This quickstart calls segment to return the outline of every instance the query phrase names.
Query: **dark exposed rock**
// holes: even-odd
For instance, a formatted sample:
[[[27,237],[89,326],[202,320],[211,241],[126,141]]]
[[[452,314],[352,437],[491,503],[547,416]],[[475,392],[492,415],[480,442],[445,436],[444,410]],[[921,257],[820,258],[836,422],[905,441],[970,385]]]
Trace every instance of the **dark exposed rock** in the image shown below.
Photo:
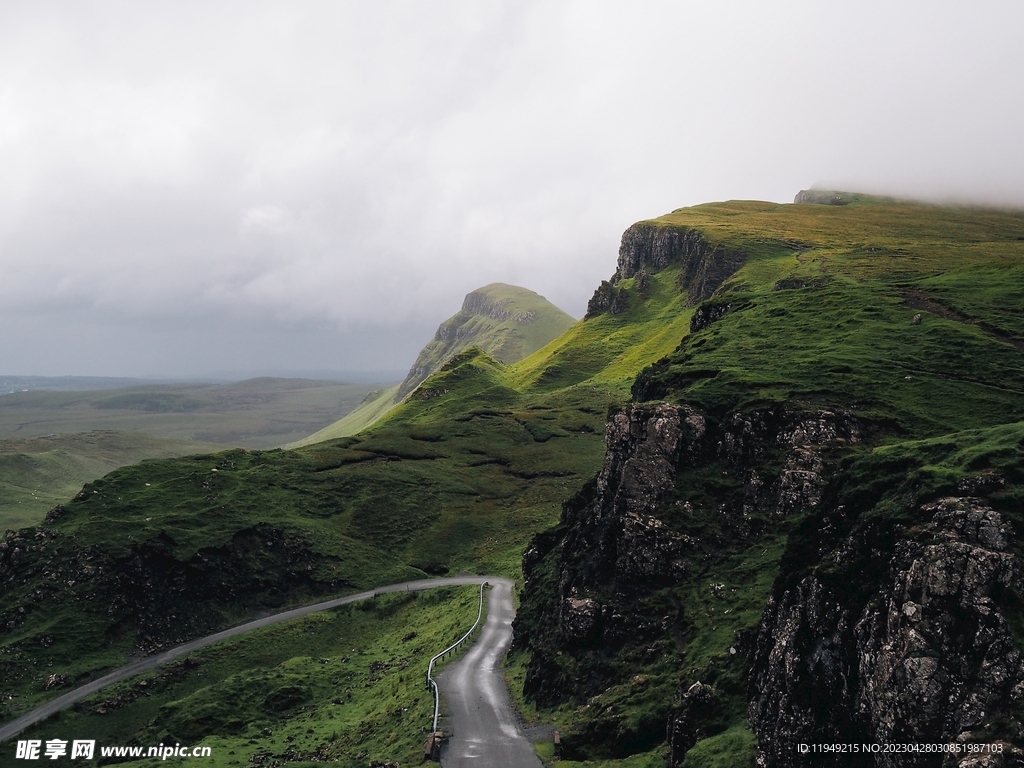
[[[692,334],[704,329],[722,318],[730,310],[731,304],[727,302],[710,302],[699,305],[690,320],[690,333]]]
[[[776,282],[773,286],[772,291],[795,290],[807,288],[816,289],[824,287],[827,283],[827,279],[823,278],[806,279],[802,278],[785,278]]]
[[[710,249],[703,235],[696,230],[684,228],[661,226],[649,223],[638,223],[628,228],[622,235],[616,274],[617,279],[627,279],[642,271],[657,272],[676,262],[686,263],[701,260],[706,257]]]
[[[610,310],[616,294],[616,288],[609,282],[603,280],[588,303],[585,319],[589,319]]]
[[[650,275],[674,264],[681,264],[679,290],[687,294],[688,304],[696,304],[710,297],[728,277],[737,271],[746,258],[743,254],[723,247],[709,244],[703,234],[696,230],[683,227],[662,226],[647,222],[641,222],[630,227],[623,233],[616,272],[610,281],[603,281],[588,304],[586,319],[610,310],[614,315],[623,312],[628,306],[625,292],[617,286],[625,279],[636,278],[635,286],[642,294],[648,290]]]
[[[645,294],[649,290],[650,284],[650,278],[649,274],[646,270],[642,269],[635,274],[635,285],[637,289],[641,294]]]
[[[44,687],[45,690],[49,690],[55,688],[65,687],[69,682],[68,676],[64,674],[52,674],[48,677]]]
[[[527,597],[517,619],[517,643],[534,651],[524,688],[529,696],[548,703],[593,695],[607,684],[606,660],[627,649],[640,657],[661,638],[678,631],[680,619],[647,607],[644,601],[658,590],[683,583],[722,542],[710,534],[702,541],[678,529],[680,509],[691,515],[692,504],[672,503],[680,474],[714,465],[716,474],[734,474],[745,479],[736,498],[713,512],[715,519],[729,530],[733,541],[748,536],[747,514],[755,509],[776,516],[819,504],[826,462],[818,455],[823,446],[859,440],[858,422],[845,414],[774,411],[731,414],[715,424],[689,406],[664,403],[631,404],[611,415],[605,429],[606,451],[603,466],[592,484],[563,506],[562,526],[534,538],[523,560]],[[571,678],[563,670],[563,658],[576,658]],[[768,461],[783,469],[773,474],[762,467]],[[557,628],[544,620],[545,615],[558,617]]]
[[[594,639],[597,632],[601,614],[601,607],[594,599],[586,598],[567,597],[562,604],[562,610],[559,619],[562,633],[567,640],[579,644],[584,644]]]
[[[666,737],[670,750],[668,764],[674,767],[681,764],[687,751],[698,741],[721,730],[724,717],[723,708],[715,687],[698,682],[679,690],[677,694],[678,703],[673,707],[666,730]]]
[[[45,524],[53,524],[63,517],[64,517],[67,511],[64,506],[58,504],[46,513],[45,520]]]
[[[817,190],[802,190],[794,197],[794,203],[801,204],[848,205],[852,200],[852,196],[846,193],[840,192]]]
[[[879,743],[905,742],[979,744],[1024,737],[1018,702],[1024,689],[1024,659],[1015,644],[1008,617],[1009,603],[1022,587],[1018,558],[1008,550],[1009,526],[1000,514],[974,497],[949,497],[919,508],[927,522],[918,534],[895,539],[887,572],[849,574],[847,578],[869,581],[867,588],[850,593],[840,588],[842,575],[824,581],[813,573],[772,598],[763,618],[750,683],[750,721],[758,736],[766,766],[867,765],[890,767],[971,764],[952,756],[899,753],[865,756],[854,762],[798,753],[796,744],[829,741]],[[848,539],[824,559],[841,570],[851,550],[863,544]]]
[[[616,291],[610,309],[611,314],[616,315],[621,314],[627,311],[629,307],[629,297],[628,292],[624,289],[621,288]]]

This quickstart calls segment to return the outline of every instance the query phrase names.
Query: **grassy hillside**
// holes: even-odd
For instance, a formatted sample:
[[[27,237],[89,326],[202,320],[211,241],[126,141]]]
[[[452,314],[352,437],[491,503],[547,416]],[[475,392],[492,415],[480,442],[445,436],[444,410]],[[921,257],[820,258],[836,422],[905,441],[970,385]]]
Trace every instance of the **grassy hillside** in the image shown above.
[[[726,203],[681,210],[657,220],[660,226],[697,228],[715,242],[747,253],[748,261],[721,289],[719,300],[731,304],[722,319],[691,339],[644,376],[647,397],[663,393],[710,410],[749,408],[781,402],[812,407],[824,404],[854,409],[868,419],[892,419],[896,428],[922,436],[1024,419],[1024,357],[1017,345],[1024,345],[1024,217],[1019,213],[868,202],[841,206]]]
[[[396,405],[394,400],[399,390],[399,384],[370,392],[358,406],[341,419],[302,439],[289,444],[285,448],[296,448],[328,440],[355,435],[382,418]]]
[[[404,765],[418,764],[422,758],[423,732],[432,722],[433,697],[423,683],[428,658],[462,635],[476,619],[478,587],[472,585],[381,597],[256,632],[192,654],[181,661],[117,685],[87,699],[54,720],[32,728],[19,738],[50,738],[58,730],[65,739],[94,738],[101,745],[123,744],[126,734],[136,734],[140,744],[202,744],[211,748],[211,756],[202,762],[211,766],[265,765],[274,762],[331,762],[344,768],[366,768],[370,756]],[[166,763],[154,759],[133,761],[132,765],[155,766]],[[8,750],[4,744],[0,765],[12,764]]]
[[[105,475],[117,468],[149,458],[167,458],[223,448],[215,445],[157,438],[140,433],[105,431],[94,431],[23,439],[0,439],[0,530],[15,529],[41,523],[46,513],[57,504],[65,503],[78,493],[86,482]]]
[[[439,370],[444,363],[459,353],[472,347],[481,349],[500,362],[515,363],[539,349],[564,333],[574,322],[571,317],[539,295],[527,289],[500,283],[493,283],[467,294],[461,311],[442,323],[433,339],[422,349],[404,381],[400,385],[369,395],[356,409],[340,420],[311,435],[288,445],[293,448],[356,434],[380,420],[428,377]]]
[[[451,357],[470,347],[478,347],[502,363],[513,363],[525,357],[559,336],[574,323],[571,317],[534,292],[515,286],[494,282],[468,294],[460,312],[442,323],[433,340],[423,348],[396,396],[396,401],[403,399],[426,378],[435,372]]]
[[[366,431],[288,451],[240,451],[138,464],[91,483],[54,523],[7,542],[27,554],[0,562],[5,594],[0,630],[0,692],[10,715],[136,652],[162,646],[275,606],[416,574],[471,570],[521,577],[521,554],[534,533],[560,524],[563,501],[587,499],[604,456],[604,421],[630,399],[687,402],[717,424],[735,410],[830,408],[854,413],[871,427],[871,439],[851,450],[862,463],[848,469],[860,484],[915,468],[910,480],[940,488],[987,463],[1005,468],[1007,505],[1017,498],[1017,422],[1024,421],[1024,365],[1017,343],[1024,340],[1024,310],[1018,290],[1024,258],[1024,214],[941,208],[857,198],[846,205],[779,205],[736,201],[679,210],[648,223],[655,229],[701,232],[712,253],[742,254],[742,262],[715,294],[695,307],[688,299],[689,266],[675,261],[615,282],[611,289],[626,296],[613,311],[598,312],[518,362],[506,364],[478,347],[463,349],[429,376],[414,393]],[[689,469],[665,513],[665,525],[687,536],[710,525],[719,533],[682,585],[642,598],[659,617],[679,614],[687,634],[581,661],[566,652],[559,664],[600,672],[552,711],[587,756],[611,760],[632,750],[637,765],[657,760],[673,689],[690,675],[706,673],[727,692],[724,730],[693,751],[692,764],[743,764],[753,738],[744,724],[742,655],[729,654],[736,637],[755,628],[800,516],[779,522],[757,513],[754,539],[737,535],[718,515],[718,503],[732,503],[743,482],[712,466]],[[136,719],[111,727],[112,739],[147,738],[165,722],[158,709],[185,694],[154,694]],[[251,667],[230,685],[192,683],[196,706],[225,709],[248,678],[259,693],[263,673]],[[263,732],[244,731],[246,742],[232,741],[243,763],[260,751],[282,752]],[[321,717],[326,705],[310,703],[306,711],[283,714],[273,732]],[[337,714],[370,706],[355,688]],[[344,738],[311,726],[328,751]],[[395,753],[374,746],[358,759],[392,759]],[[717,319],[689,333],[697,309]],[[723,598],[709,591],[709,582],[730,585]],[[46,689],[54,669],[68,679]],[[557,615],[538,620],[557,627]]]
[[[597,498],[592,487],[570,502],[560,525],[540,542],[552,553],[537,565],[516,632],[535,656],[533,690],[549,707],[561,700],[564,735],[578,757],[617,759],[661,743],[671,716],[697,718],[704,735],[681,764],[749,765],[758,740],[747,729],[749,656],[768,597],[813,571],[859,610],[889,569],[887,560],[902,530],[919,531],[927,521],[919,505],[944,496],[973,493],[1002,513],[1016,531],[1024,530],[1024,459],[1019,442],[1024,430],[1024,220],[1022,212],[945,208],[850,196],[844,205],[779,205],[749,202],[720,203],[679,210],[647,223],[657,229],[698,231],[714,249],[743,254],[743,265],[698,309],[705,322],[635,380],[634,400],[683,404],[701,413],[714,437],[704,453],[681,462],[673,484],[653,513],[668,530],[688,538],[687,574],[672,583],[620,584],[582,551],[568,550],[573,536],[585,537],[592,523],[576,518]],[[837,440],[817,454],[825,478],[821,508],[798,508],[787,516],[776,509],[783,470],[789,468],[781,441],[757,442],[773,418],[831,412],[859,425],[860,441]],[[578,598],[594,598],[609,612],[629,605],[628,621],[635,627],[667,626],[668,631],[636,630],[637,639],[568,643],[550,621],[560,610],[557,585],[590,579],[589,591],[581,582]],[[715,687],[715,699],[699,716],[673,710],[696,681]],[[999,605],[1019,622],[1019,607],[1009,597]],[[637,291],[633,280],[622,280],[615,290]]]
[[[7,713],[14,714],[54,694],[41,670],[61,670],[62,686],[86,679],[141,649],[159,648],[272,607],[418,575],[470,570],[517,576],[522,549],[531,535],[557,521],[561,500],[573,494],[598,468],[603,450],[602,431],[607,408],[628,398],[629,377],[619,370],[622,356],[594,352],[593,374],[558,388],[547,378],[531,384],[544,369],[562,366],[579,351],[576,345],[542,349],[519,364],[508,367],[476,348],[455,356],[410,398],[367,432],[290,451],[242,451],[136,464],[89,484],[40,535],[31,529],[8,541],[8,550],[26,548],[29,556],[6,563],[4,616],[13,619],[0,644],[0,676]],[[648,318],[602,317],[588,322],[587,344],[612,347],[627,327],[643,323],[657,337],[664,314],[653,305]],[[681,318],[688,312],[679,296],[666,291],[663,298]],[[645,357],[632,350],[638,368],[663,352],[656,343]],[[42,601],[37,581],[46,573],[59,575],[47,579]]]

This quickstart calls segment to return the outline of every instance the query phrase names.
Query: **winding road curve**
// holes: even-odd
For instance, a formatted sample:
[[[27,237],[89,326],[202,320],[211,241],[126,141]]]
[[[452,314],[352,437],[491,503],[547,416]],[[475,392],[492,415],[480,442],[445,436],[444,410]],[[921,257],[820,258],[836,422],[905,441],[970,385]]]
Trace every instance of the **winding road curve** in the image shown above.
[[[488,598],[487,621],[477,641],[462,658],[448,666],[436,679],[449,713],[442,728],[451,735],[442,749],[441,761],[443,768],[465,768],[469,766],[485,766],[489,768],[542,768],[542,764],[518,725],[501,669],[501,663],[512,637],[512,621],[515,615],[511,582],[504,579],[487,579],[493,587]]]
[[[89,683],[57,697],[0,727],[0,743],[12,738],[27,728],[72,705],[103,688],[164,664],[206,646],[255,630],[310,614],[389,593],[426,590],[438,587],[490,583],[498,585],[492,592],[491,606],[494,602],[493,593],[505,589],[509,596],[509,610],[511,610],[511,582],[497,577],[477,576],[459,576],[446,578],[408,581],[289,610],[246,623],[190,642],[156,655],[147,657],[119,668]],[[508,763],[488,762],[487,764],[498,766]],[[508,765],[529,765],[529,763],[513,763]],[[486,627],[492,627],[490,615]],[[479,641],[470,653],[476,651]],[[505,691],[505,703],[509,699]],[[509,638],[511,633],[509,616]]]

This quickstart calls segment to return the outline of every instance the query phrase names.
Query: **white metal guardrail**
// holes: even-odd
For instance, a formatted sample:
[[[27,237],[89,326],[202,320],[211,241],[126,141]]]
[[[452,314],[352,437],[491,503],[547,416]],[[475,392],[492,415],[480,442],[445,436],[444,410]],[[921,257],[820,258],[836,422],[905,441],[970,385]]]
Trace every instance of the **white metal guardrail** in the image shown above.
[[[433,688],[435,703],[433,721],[432,734],[436,733],[439,715],[439,693],[437,684],[432,675],[433,668],[436,661],[451,653],[470,637],[479,624],[482,616],[484,588],[490,585],[485,582],[480,585],[478,615],[474,624],[462,637],[430,659],[426,675],[427,688]]]

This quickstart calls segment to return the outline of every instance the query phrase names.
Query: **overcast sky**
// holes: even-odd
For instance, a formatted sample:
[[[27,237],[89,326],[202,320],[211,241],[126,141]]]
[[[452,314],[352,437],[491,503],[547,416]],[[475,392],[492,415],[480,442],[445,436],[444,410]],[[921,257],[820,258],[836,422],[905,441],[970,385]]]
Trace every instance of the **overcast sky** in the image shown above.
[[[441,320],[456,312],[466,291],[497,280],[527,286],[579,317],[598,282],[613,273],[620,233],[631,223],[686,205],[735,197],[790,202],[797,190],[814,185],[935,198],[1024,205],[1024,2],[855,2],[448,2],[13,2],[0,9],[0,374],[171,376],[406,369]]]

